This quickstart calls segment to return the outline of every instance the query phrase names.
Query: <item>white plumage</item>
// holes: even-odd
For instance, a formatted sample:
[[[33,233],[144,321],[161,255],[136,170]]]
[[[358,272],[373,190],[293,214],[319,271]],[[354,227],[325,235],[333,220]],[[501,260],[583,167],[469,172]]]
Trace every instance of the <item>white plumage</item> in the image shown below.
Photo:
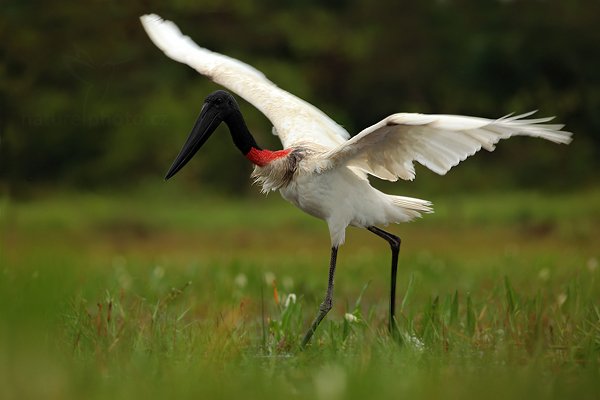
[[[276,183],[269,184],[268,173],[254,172],[259,182],[264,175],[263,186],[266,190],[281,189],[284,197],[308,213],[326,220],[330,226],[333,246],[340,245],[344,239],[342,231],[347,225],[366,226],[408,221],[418,216],[420,212],[431,212],[429,201],[385,195],[371,187],[366,180],[364,173],[395,182],[399,178],[411,181],[415,176],[414,160],[442,176],[461,161],[483,148],[491,152],[498,140],[517,135],[538,137],[559,143],[570,143],[571,133],[560,130],[564,125],[546,123],[553,118],[524,119],[534,112],[493,120],[483,118],[449,115],[430,115],[411,113],[394,114],[367,128],[351,138],[347,131],[314,106],[281,89],[267,79],[263,73],[240,61],[200,47],[180,31],[175,24],[153,14],[140,17],[144,27],[153,42],[171,58],[188,65],[217,83],[233,91],[260,110],[274,124],[274,131],[280,138],[284,148],[302,147],[310,150],[312,156],[303,162],[296,179],[286,188],[278,187]]]
[[[399,179],[412,180],[415,176],[414,161],[441,175],[482,148],[492,152],[498,140],[518,135],[531,136],[566,144],[571,141],[571,133],[562,130],[563,125],[547,123],[553,118],[527,119],[533,112],[515,116],[506,116],[496,120],[464,116],[405,113],[394,114],[367,128],[351,138],[347,131],[314,106],[279,88],[253,67],[227,56],[216,53],[198,46],[172,23],[154,15],[144,15],[141,20],[146,31],[154,43],[170,58],[188,65],[217,83],[233,91],[260,110],[271,122],[285,149],[289,150],[289,155],[256,166],[253,175],[264,191],[279,189],[283,197],[304,211],[326,221],[330,231],[332,250],[328,291],[317,318],[302,343],[307,343],[320,321],[331,307],[334,269],[338,246],[344,242],[345,230],[350,225],[367,228],[388,241],[392,247],[392,285],[390,309],[390,323],[392,328],[394,315],[395,279],[400,239],[374,226],[409,221],[433,210],[426,200],[383,194],[368,183],[368,175],[391,181]]]
[[[308,140],[328,147],[333,147],[342,143],[350,137],[347,131],[314,106],[295,96],[279,88],[266,78],[264,74],[249,65],[227,56],[200,47],[187,36],[183,35],[174,23],[162,20],[159,16],[153,14],[140,17],[143,25],[150,38],[166,55],[175,60],[188,65],[217,83],[231,90],[253,105],[271,121],[285,148],[291,147],[296,143]]]
[[[394,181],[398,178],[412,180],[415,176],[413,161],[416,161],[442,176],[451,168],[483,148],[489,151],[493,151],[497,142],[515,135],[522,135],[542,138],[558,143],[570,143],[571,133],[559,130],[564,126],[559,124],[544,124],[554,118],[524,119],[535,112],[530,112],[516,116],[508,116],[495,120],[473,117],[450,115],[429,115],[409,113],[401,113],[392,115],[372,126],[367,128],[340,146],[330,151],[326,156],[335,166],[343,164],[360,168],[373,175],[383,179]]]

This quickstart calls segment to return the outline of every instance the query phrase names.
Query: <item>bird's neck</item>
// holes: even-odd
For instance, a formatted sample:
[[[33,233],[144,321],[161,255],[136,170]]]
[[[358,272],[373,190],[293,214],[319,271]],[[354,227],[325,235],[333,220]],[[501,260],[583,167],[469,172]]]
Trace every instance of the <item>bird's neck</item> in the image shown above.
[[[237,111],[227,118],[225,121],[229,128],[233,141],[235,145],[249,161],[258,166],[262,167],[268,164],[272,161],[288,154],[291,150],[282,150],[278,151],[264,150],[260,147],[259,147],[254,138],[248,129],[241,113],[242,112]]]

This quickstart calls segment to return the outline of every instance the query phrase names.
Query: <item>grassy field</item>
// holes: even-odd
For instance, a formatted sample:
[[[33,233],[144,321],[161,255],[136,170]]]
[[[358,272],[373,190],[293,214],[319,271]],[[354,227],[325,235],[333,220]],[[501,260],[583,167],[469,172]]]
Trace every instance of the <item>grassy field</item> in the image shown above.
[[[24,201],[0,200],[0,399],[36,399],[233,398],[350,399],[381,398],[597,398],[600,391],[600,190],[590,190],[559,195],[530,193],[433,198],[437,212],[414,223],[388,228],[403,239],[399,267],[398,330],[393,337],[386,331],[390,257],[387,244],[368,232],[350,228],[338,259],[334,307],[305,351],[297,349],[303,334],[315,314],[326,287],[329,240],[325,224],[298,211],[275,196],[236,202],[197,194],[186,196],[65,194]]]

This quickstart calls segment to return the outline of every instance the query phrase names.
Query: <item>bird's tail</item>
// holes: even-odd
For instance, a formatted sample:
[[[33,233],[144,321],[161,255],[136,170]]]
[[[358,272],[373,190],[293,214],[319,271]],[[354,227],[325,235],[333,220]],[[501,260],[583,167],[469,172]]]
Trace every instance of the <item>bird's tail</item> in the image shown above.
[[[400,196],[391,195],[387,195],[391,200],[394,206],[400,208],[400,212],[403,217],[399,222],[403,222],[408,221],[421,217],[421,213],[433,213],[432,203],[429,201],[415,198]]]

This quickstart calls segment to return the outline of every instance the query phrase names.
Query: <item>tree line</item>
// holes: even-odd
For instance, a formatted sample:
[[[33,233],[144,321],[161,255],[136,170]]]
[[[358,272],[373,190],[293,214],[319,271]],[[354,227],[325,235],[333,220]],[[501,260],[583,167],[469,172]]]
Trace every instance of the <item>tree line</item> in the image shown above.
[[[0,19],[0,140],[0,181],[5,188],[56,187],[78,188],[127,187],[165,172],[192,126],[205,96],[218,87],[192,70],[165,57],[147,38],[137,17],[152,11],[176,22],[184,32],[201,45],[248,62],[264,72],[275,83],[321,108],[353,134],[394,112],[454,113],[495,118],[511,113],[539,109],[541,116],[554,115],[577,135],[568,149],[527,140],[499,147],[494,154],[469,161],[455,180],[469,185],[515,187],[532,184],[570,187],[597,182],[600,151],[600,28],[600,3],[592,0],[469,1],[435,0],[417,2],[356,0],[302,1],[176,1],[169,5],[147,0],[120,2],[115,0],[44,2],[28,0],[9,0]],[[241,160],[224,129],[219,131],[181,179],[191,185],[202,185],[222,191],[246,192],[249,166]],[[280,147],[267,119],[243,101],[241,105],[250,127],[264,147]]]

